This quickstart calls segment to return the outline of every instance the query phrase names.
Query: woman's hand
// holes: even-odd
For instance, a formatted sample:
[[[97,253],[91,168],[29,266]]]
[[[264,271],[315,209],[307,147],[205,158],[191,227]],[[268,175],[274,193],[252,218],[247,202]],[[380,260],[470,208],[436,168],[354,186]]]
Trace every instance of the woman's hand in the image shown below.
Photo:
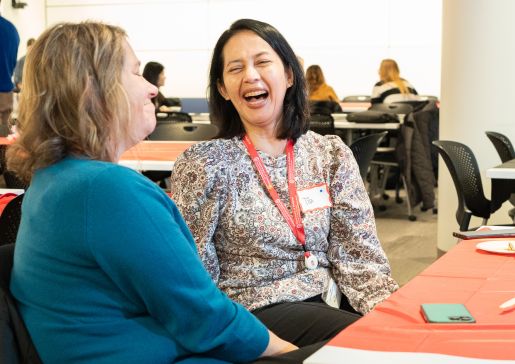
[[[298,349],[298,347],[289,342],[279,338],[279,337],[269,330],[270,339],[267,347],[265,351],[260,356],[274,356],[283,354]]]

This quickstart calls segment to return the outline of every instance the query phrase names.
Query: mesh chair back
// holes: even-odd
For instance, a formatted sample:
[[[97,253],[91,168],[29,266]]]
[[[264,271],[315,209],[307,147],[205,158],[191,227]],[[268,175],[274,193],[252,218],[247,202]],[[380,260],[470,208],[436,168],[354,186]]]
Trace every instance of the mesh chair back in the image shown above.
[[[376,152],[378,146],[381,140],[386,136],[387,132],[385,132],[367,135],[354,141],[350,147],[350,148],[353,153],[359,167],[361,177],[365,181],[370,164]]]
[[[192,122],[192,118],[188,113],[180,112],[158,112],[156,115],[157,123],[164,123],[183,122]]]
[[[309,120],[309,129],[319,134],[324,135],[335,135],[334,118],[329,114],[311,114]]]
[[[213,139],[218,133],[218,126],[211,124],[178,123],[174,123],[170,124],[158,124],[153,133],[148,136],[148,140],[163,141],[201,141]]]
[[[515,158],[515,151],[513,146],[509,138],[504,135],[500,133],[489,131],[485,131],[487,136],[493,144],[500,158],[503,163]]]
[[[389,113],[398,114],[407,114],[413,111],[413,107],[411,105],[404,103],[393,103],[389,104],[379,103],[380,104],[375,104],[371,105],[370,110],[375,110]]]
[[[0,216],[0,245],[11,244],[15,243],[18,230],[21,218],[21,207],[24,195],[25,194],[20,194],[8,203]]]
[[[442,157],[449,171],[454,182],[458,197],[458,209],[456,213],[456,217],[462,231],[468,230],[471,215],[488,219],[490,216],[490,201],[485,197],[481,180],[479,168],[475,157],[471,149],[467,146],[461,143],[453,141],[442,141],[433,141],[433,143]]]
[[[12,296],[9,290],[10,279],[13,262],[14,248],[14,244],[0,246],[0,339],[0,350],[2,363],[13,363],[42,364],[27,330],[17,308],[16,302]]]

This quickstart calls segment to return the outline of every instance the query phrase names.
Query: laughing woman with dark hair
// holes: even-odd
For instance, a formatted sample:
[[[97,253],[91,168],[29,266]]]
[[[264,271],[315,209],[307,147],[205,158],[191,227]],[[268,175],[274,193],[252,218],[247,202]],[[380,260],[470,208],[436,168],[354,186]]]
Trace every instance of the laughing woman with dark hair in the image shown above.
[[[221,132],[218,139],[194,145],[177,160],[172,175],[172,194],[192,232],[204,264],[219,287],[234,300],[241,303],[254,313],[269,329],[278,330],[285,339],[299,346],[305,346],[331,337],[369,311],[398,287],[391,276],[388,261],[377,238],[372,207],[351,151],[337,136],[322,136],[308,130],[307,92],[303,71],[294,52],[282,35],[271,25],[251,19],[235,21],[220,37],[214,49],[210,72],[209,90],[212,121],[219,125]]]

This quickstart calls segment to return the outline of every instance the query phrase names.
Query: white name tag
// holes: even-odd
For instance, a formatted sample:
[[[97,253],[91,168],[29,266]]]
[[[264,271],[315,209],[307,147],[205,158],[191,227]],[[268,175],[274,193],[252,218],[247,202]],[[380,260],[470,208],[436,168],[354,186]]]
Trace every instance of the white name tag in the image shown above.
[[[324,183],[306,189],[297,191],[301,207],[302,212],[306,213],[310,211],[332,207],[332,204],[328,190],[327,185]]]

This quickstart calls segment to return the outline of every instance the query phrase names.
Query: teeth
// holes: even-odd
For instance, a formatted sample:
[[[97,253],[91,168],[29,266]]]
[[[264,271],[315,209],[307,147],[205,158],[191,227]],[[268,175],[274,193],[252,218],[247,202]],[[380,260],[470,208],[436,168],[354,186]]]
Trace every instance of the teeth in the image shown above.
[[[244,97],[252,97],[262,95],[266,93],[266,91],[260,90],[261,91],[256,91],[250,92],[245,94]]]

